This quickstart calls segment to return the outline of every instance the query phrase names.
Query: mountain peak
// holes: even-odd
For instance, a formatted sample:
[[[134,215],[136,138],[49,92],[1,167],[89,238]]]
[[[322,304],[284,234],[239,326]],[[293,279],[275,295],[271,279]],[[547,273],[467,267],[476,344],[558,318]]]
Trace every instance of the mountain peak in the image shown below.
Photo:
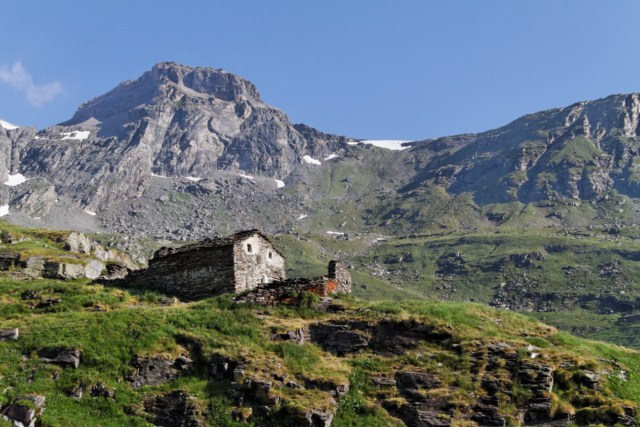
[[[232,73],[220,69],[216,69],[208,67],[192,67],[172,62],[160,62],[153,66],[151,70],[144,74],[139,80],[146,79],[162,83],[172,83],[180,87],[192,90],[198,93],[211,96],[226,101],[231,101],[243,98],[258,99],[259,95],[256,87],[250,82]]]
[[[114,120],[117,116],[137,110],[141,107],[156,104],[168,98],[211,98],[229,102],[233,102],[249,100],[261,101],[257,88],[249,81],[227,71],[206,67],[192,67],[172,62],[160,62],[144,73],[136,80],[124,81],[112,90],[82,104],[71,119],[61,125],[69,126],[81,124],[92,118],[104,123]]]

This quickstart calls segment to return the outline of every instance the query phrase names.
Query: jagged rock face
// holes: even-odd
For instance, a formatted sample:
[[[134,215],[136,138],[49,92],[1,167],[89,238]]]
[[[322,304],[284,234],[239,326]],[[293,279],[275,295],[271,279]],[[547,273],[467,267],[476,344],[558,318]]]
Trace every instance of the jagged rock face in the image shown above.
[[[345,139],[321,134],[305,128],[300,132],[290,123],[285,113],[264,103],[253,84],[228,72],[206,68],[192,68],[171,63],[160,63],[134,81],[124,82],[113,90],[82,105],[71,120],[40,132],[20,153],[21,168],[30,174],[45,177],[56,185],[56,190],[74,200],[81,207],[93,210],[104,204],[142,195],[152,175],[175,177],[206,177],[218,170],[242,171],[282,179],[300,164],[303,156],[329,154],[331,144],[344,143]]]
[[[153,233],[157,239],[197,239],[211,235],[211,230],[234,230],[258,226],[270,232],[295,228],[302,213],[356,205],[362,216],[352,218],[354,233],[376,223],[392,228],[401,223],[394,232],[402,233],[432,224],[436,214],[425,211],[438,204],[439,195],[471,198],[472,210],[483,205],[516,201],[524,203],[568,199],[601,200],[615,190],[630,197],[640,197],[640,174],[636,165],[640,149],[640,94],[618,95],[524,116],[501,128],[478,134],[467,134],[411,143],[408,150],[391,152],[369,146],[350,145],[348,138],[323,133],[305,125],[292,125],[285,113],[262,102],[255,85],[228,72],[209,68],[194,68],[171,63],[159,63],[135,81],[124,82],[111,91],[82,105],[71,120],[38,132],[33,128],[0,129],[0,180],[21,172],[30,180],[15,187],[0,185],[0,206],[9,205],[10,213],[23,215],[14,221],[33,226],[32,218],[49,227],[95,231],[106,230],[124,233]],[[477,208],[460,221],[463,227],[475,227],[486,220]],[[362,178],[343,177],[345,165]],[[305,164],[305,155],[323,161]],[[331,153],[340,158],[325,161]]]
[[[20,154],[24,146],[32,139],[36,132],[34,128],[28,128],[6,129],[0,126],[0,205],[8,204],[13,205],[13,203],[9,203],[12,196],[12,188],[2,184],[8,181],[9,174],[15,174],[20,172]]]
[[[514,200],[525,201],[553,199],[558,197],[592,199],[603,196],[612,188],[634,196],[640,195],[636,171],[635,159],[640,151],[640,94],[616,95],[594,101],[578,103],[566,108],[550,110],[524,116],[503,127],[479,134],[429,140],[414,144],[413,150],[418,157],[431,156],[445,148],[446,152],[434,161],[427,162],[414,185],[429,179],[455,193],[474,192],[476,200],[482,203],[504,202]]]

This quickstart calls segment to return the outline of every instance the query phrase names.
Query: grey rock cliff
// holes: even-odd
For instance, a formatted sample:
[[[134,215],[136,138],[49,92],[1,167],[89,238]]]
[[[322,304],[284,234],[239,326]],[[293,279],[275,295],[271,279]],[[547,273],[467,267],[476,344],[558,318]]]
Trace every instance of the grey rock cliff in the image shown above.
[[[123,82],[113,90],[82,105],[71,120],[38,133],[37,137],[20,150],[18,163],[25,173],[45,178],[55,185],[55,191],[69,198],[79,207],[95,211],[108,204],[140,196],[150,185],[151,176],[207,178],[220,169],[283,179],[300,164],[303,155],[320,156],[329,154],[335,145],[345,144],[346,139],[312,132],[306,128],[300,133],[289,121],[285,113],[264,103],[253,84],[228,72],[209,68],[193,68],[172,63],[159,63],[135,81]]]

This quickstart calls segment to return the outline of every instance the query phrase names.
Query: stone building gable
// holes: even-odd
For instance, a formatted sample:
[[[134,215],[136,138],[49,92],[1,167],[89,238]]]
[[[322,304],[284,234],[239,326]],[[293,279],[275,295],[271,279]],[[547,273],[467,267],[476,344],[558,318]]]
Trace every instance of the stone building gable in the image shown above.
[[[275,252],[277,252],[283,259],[284,256],[269,240],[266,235],[265,235],[257,229],[241,231],[226,237],[215,237],[205,239],[196,243],[173,248],[168,247],[164,247],[155,252],[153,259],[156,259],[181,253],[205,250],[209,248],[226,247],[231,247],[246,239],[257,235],[269,243]]]
[[[246,291],[254,288],[260,284],[264,284],[287,279],[284,264],[285,260],[283,256],[267,238],[262,233],[256,232],[252,233],[244,233],[242,237],[237,239],[234,243],[233,251],[235,278],[235,291],[238,293]]]

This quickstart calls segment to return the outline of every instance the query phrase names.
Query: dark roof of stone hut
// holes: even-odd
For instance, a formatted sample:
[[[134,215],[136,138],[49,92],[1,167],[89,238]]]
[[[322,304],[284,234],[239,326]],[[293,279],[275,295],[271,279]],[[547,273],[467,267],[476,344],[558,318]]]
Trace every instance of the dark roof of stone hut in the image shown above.
[[[172,255],[206,249],[233,246],[235,243],[257,234],[272,244],[275,251],[284,258],[286,257],[281,253],[264,233],[257,229],[253,229],[249,230],[244,230],[225,237],[220,237],[208,238],[196,243],[173,248],[167,247],[163,247],[155,252],[153,259],[161,258]]]

